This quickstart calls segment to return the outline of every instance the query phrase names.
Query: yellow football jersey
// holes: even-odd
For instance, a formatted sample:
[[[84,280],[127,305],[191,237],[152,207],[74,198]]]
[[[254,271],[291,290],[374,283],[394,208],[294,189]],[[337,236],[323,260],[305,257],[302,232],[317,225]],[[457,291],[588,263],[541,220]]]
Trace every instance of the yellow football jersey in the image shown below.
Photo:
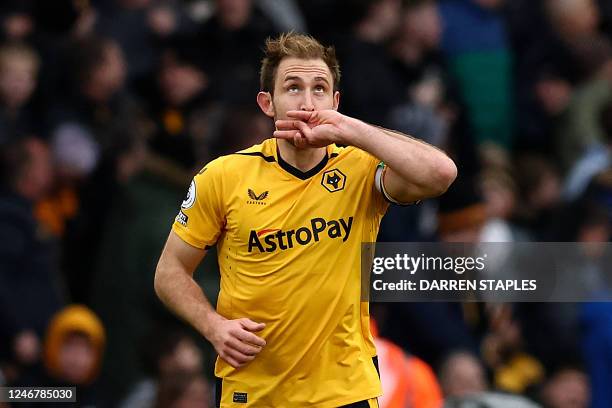
[[[221,407],[337,407],[381,395],[380,381],[373,360],[375,350],[369,327],[368,304],[360,299],[361,288],[360,263],[361,242],[375,242],[381,220],[388,206],[382,195],[374,186],[378,159],[363,151],[352,147],[327,146],[327,156],[313,169],[304,173],[286,163],[278,154],[276,139],[268,139],[259,145],[212,161],[196,175],[172,229],[189,245],[201,248],[217,245],[221,284],[217,307],[218,313],[229,319],[246,317],[266,324],[265,330],[257,334],[265,339],[267,344],[255,359],[242,368],[235,369],[218,358],[214,374],[222,380]]]

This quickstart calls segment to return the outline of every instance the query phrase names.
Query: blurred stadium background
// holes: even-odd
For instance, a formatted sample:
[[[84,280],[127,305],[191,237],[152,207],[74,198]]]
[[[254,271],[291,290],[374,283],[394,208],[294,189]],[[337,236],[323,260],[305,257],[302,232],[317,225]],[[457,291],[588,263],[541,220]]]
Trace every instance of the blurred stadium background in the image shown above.
[[[0,5],[0,156],[3,183],[0,192],[0,385],[78,385],[79,406],[120,407],[211,407],[213,352],[208,344],[164,310],[153,291],[153,276],[158,256],[192,175],[208,160],[269,138],[273,125],[256,107],[259,65],[264,38],[288,30],[306,32],[337,48],[341,65],[341,112],[411,134],[446,150],[458,164],[460,177],[446,196],[410,208],[390,208],[379,233],[381,241],[609,241],[612,202],[612,1],[599,0],[3,0]],[[606,303],[558,304],[399,303],[371,305],[379,331],[378,341],[385,392],[382,407],[460,407],[472,400],[484,407],[520,407],[535,404],[552,408],[612,408],[612,306]],[[211,252],[196,276],[213,302],[218,288],[215,254]]]

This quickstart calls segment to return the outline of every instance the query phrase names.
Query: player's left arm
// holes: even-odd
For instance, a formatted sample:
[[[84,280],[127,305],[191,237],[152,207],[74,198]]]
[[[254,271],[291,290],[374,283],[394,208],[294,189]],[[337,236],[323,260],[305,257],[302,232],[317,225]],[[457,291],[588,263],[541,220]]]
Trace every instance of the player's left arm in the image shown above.
[[[395,131],[380,128],[342,114],[334,110],[322,111],[290,111],[286,114],[296,120],[280,120],[276,122],[277,130],[274,137],[293,139],[297,146],[309,146],[318,147],[333,143],[355,146],[382,160],[388,168],[383,174],[383,184],[386,194],[395,201],[401,203],[410,203],[426,198],[435,197],[444,193],[457,176],[457,169],[453,161],[441,150],[422,141]]]
[[[386,167],[382,173],[382,187],[386,196],[399,203],[411,203],[427,198],[437,197],[445,192],[457,176],[457,168],[454,162],[441,150],[423,141],[400,132],[379,127],[359,121],[358,127],[363,127],[363,133],[351,134],[344,144],[356,146],[380,159],[385,163]]]

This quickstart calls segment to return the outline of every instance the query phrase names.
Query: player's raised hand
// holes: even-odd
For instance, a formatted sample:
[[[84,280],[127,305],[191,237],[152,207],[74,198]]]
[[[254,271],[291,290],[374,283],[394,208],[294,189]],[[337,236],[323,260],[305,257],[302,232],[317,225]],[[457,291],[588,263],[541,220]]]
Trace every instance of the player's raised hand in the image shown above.
[[[234,368],[238,368],[243,366],[254,359],[257,354],[262,350],[266,343],[264,339],[254,334],[264,329],[265,323],[257,323],[247,318],[231,320],[222,319],[218,321],[215,326],[214,331],[209,339],[220,357]]]
[[[346,117],[337,111],[331,110],[309,111],[288,111],[287,115],[289,119],[277,120],[275,123],[277,129],[274,133],[274,137],[282,139],[293,140],[295,147],[323,147],[336,142],[340,141],[343,129],[342,128]]]

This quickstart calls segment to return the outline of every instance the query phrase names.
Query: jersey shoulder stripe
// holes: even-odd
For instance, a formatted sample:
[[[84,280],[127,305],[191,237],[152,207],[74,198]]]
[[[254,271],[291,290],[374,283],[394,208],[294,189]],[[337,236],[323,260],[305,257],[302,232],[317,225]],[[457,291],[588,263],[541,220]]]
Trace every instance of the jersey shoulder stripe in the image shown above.
[[[276,160],[274,156],[267,156],[262,152],[238,152],[233,154],[237,155],[250,156],[254,156],[263,158],[266,162],[275,162]]]

